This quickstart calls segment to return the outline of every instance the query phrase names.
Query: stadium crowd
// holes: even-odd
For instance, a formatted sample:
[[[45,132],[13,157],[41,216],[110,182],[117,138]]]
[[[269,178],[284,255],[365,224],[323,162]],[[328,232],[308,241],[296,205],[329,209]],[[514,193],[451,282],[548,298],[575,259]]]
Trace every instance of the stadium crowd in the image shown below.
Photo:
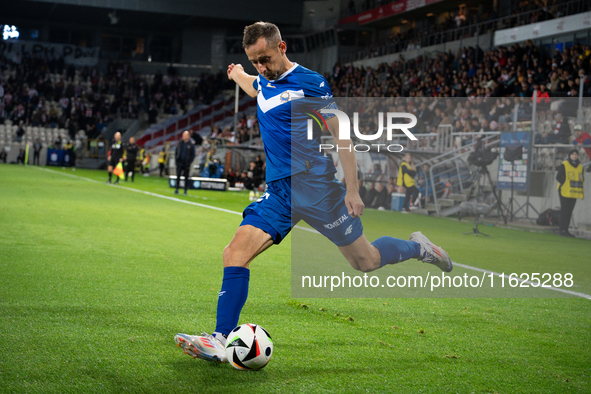
[[[260,132],[258,120],[256,116],[248,116],[243,113],[238,121],[236,131],[235,133],[230,126],[221,127],[219,124],[214,124],[211,128],[210,138],[216,140],[223,140],[227,143],[238,144],[242,144],[255,139],[260,138]]]
[[[551,57],[545,58],[538,47],[528,40],[524,45],[516,44],[510,47],[501,47],[485,52],[478,48],[464,47],[454,53],[442,53],[431,59],[420,58],[404,63],[399,61],[388,64],[381,64],[376,68],[365,68],[337,63],[330,74],[326,75],[335,97],[389,97],[391,105],[397,108],[398,112],[413,112],[419,121],[414,133],[437,133],[439,125],[452,125],[454,131],[465,133],[465,137],[456,138],[453,142],[454,147],[471,143],[475,132],[510,131],[515,104],[519,104],[518,121],[531,120],[531,99],[534,89],[538,91],[537,132],[535,136],[535,144],[571,143],[576,137],[567,118],[575,116],[576,107],[563,105],[552,108],[549,104],[551,98],[578,97],[580,84],[584,82],[584,91],[587,96],[591,93],[588,75],[591,70],[591,50],[589,46],[576,45],[561,52],[556,50]],[[243,143],[249,141],[252,132],[253,139],[260,136],[256,117],[243,115],[239,121],[236,134],[230,127],[212,126],[211,140],[222,139],[227,143]],[[396,189],[395,179],[366,184],[368,193],[367,206],[386,206],[387,202],[378,197]],[[376,120],[377,108],[368,107],[362,116]],[[369,121],[362,133],[373,133],[378,125]],[[241,172],[235,174],[229,170],[230,179],[240,178]]]
[[[7,120],[17,125],[67,129],[72,138],[79,130],[84,130],[89,139],[97,137],[115,117],[137,118],[140,110],[147,111],[150,123],[156,123],[159,114],[178,114],[186,111],[199,103],[208,104],[216,98],[225,83],[223,74],[202,74],[200,78],[181,78],[170,68],[165,76],[160,71],[153,75],[138,75],[128,63],[110,62],[106,68],[106,73],[101,73],[97,67],[84,67],[78,70],[72,65],[65,64],[63,58],[52,58],[18,54],[10,59],[0,55],[0,125]]]
[[[335,97],[389,97],[400,112],[413,112],[420,121],[415,132],[436,133],[439,125],[452,124],[455,131],[471,132],[508,130],[515,104],[521,103],[518,121],[531,118],[531,99],[534,89],[538,91],[538,114],[539,128],[535,143],[569,143],[571,131],[564,117],[575,116],[573,105],[553,108],[549,104],[552,97],[578,97],[581,82],[586,96],[591,95],[591,86],[588,75],[591,70],[591,48],[587,45],[576,45],[561,52],[556,50],[551,57],[544,59],[540,50],[530,40],[524,45],[516,44],[510,47],[501,47],[485,52],[478,48],[466,47],[459,49],[455,55],[450,52],[442,53],[431,59],[419,58],[409,61],[396,61],[391,64],[382,63],[376,68],[337,64],[330,75],[326,75]],[[471,140],[467,138],[455,143],[466,143]],[[463,98],[463,100],[443,100],[446,98]],[[370,125],[367,130],[373,132],[375,125]]]
[[[438,54],[435,58],[429,59],[421,57],[408,61],[396,61],[391,64],[382,63],[376,68],[364,68],[339,63],[335,65],[331,74],[327,76],[335,96],[361,97],[366,96],[365,87],[368,78],[368,97],[424,96],[429,97],[531,97],[533,89],[548,91],[549,96],[578,96],[580,75],[588,75],[591,68],[591,48],[587,45],[576,45],[561,52],[557,49],[551,58],[543,58],[539,49],[530,40],[524,45],[516,44],[510,47],[500,47],[484,53],[480,48],[464,47],[458,50],[455,55],[450,51]]]

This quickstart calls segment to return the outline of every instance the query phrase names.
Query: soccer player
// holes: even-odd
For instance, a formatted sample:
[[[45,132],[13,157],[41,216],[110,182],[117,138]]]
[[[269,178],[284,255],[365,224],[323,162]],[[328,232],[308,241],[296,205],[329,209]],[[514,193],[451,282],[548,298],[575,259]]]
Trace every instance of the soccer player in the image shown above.
[[[121,142],[121,132],[116,132],[114,136],[114,140],[108,153],[107,162],[108,160],[108,179],[107,183],[111,183],[112,178],[112,174],[114,167],[118,165],[118,163],[123,161],[124,148]],[[116,178],[115,184],[119,184],[119,177]]]
[[[211,361],[227,362],[224,346],[228,334],[237,326],[241,310],[247,298],[250,272],[249,264],[260,254],[272,245],[280,243],[299,220],[304,220],[334,243],[354,269],[366,272],[413,258],[435,265],[446,272],[452,271],[452,263],[447,253],[433,244],[419,232],[412,233],[409,241],[384,236],[371,243],[364,237],[360,217],[365,209],[359,193],[355,152],[339,148],[338,153],[345,175],[346,190],[334,176],[336,170],[332,161],[310,145],[300,150],[309,152],[305,160],[292,158],[293,143],[305,140],[291,133],[291,101],[307,97],[322,97],[328,100],[323,108],[336,109],[328,82],[319,74],[290,61],[286,56],[286,43],[282,40],[278,27],[270,23],[258,22],[245,28],[243,42],[246,54],[258,72],[258,76],[247,75],[241,65],[230,64],[227,71],[229,79],[234,80],[250,97],[257,97],[259,123],[267,160],[266,171],[267,191],[263,197],[246,208],[243,214],[243,220],[230,243],[223,251],[223,280],[217,306],[217,324],[213,334],[192,335],[177,334],[174,339],[186,354]],[[337,142],[338,120],[324,113],[329,130]],[[342,223],[329,229],[322,225],[342,219]],[[339,141],[339,146],[350,146],[351,140]]]

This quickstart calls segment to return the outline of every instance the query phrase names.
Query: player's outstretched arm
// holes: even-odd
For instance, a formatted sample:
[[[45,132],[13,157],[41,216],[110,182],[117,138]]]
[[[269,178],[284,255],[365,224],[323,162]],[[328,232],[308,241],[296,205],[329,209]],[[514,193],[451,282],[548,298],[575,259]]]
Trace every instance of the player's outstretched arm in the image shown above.
[[[257,97],[258,91],[253,87],[253,83],[256,77],[248,74],[244,71],[243,67],[239,64],[233,64],[233,63],[228,66],[227,74],[229,79],[235,81],[243,90],[246,93],[251,97]]]
[[[327,120],[327,126],[337,145],[340,149],[338,149],[339,160],[340,160],[344,173],[347,192],[345,198],[345,202],[347,206],[349,213],[352,217],[357,217],[362,215],[364,210],[364,204],[359,194],[359,188],[357,176],[357,164],[354,150],[352,149],[346,148],[352,145],[352,140],[342,140],[338,139],[339,133],[339,125],[337,117],[333,117]]]

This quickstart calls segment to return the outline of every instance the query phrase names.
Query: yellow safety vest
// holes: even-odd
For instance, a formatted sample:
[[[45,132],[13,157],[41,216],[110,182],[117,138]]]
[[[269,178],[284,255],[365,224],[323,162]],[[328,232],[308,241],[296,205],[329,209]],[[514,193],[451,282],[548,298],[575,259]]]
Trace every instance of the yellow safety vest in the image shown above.
[[[165,164],[166,162],[166,153],[162,152],[159,153],[158,163]]]
[[[408,170],[409,166],[408,163],[402,161],[399,167],[399,170],[397,182],[397,186],[403,186],[407,188],[414,186],[415,184],[414,178],[412,177],[407,173],[404,174],[404,180],[403,177],[402,169],[404,165]]]
[[[564,165],[565,169],[566,178],[564,184],[558,184],[557,189],[563,197],[580,199],[584,199],[583,178],[583,174],[582,165],[579,164],[576,168],[571,165],[566,159],[562,164]]]

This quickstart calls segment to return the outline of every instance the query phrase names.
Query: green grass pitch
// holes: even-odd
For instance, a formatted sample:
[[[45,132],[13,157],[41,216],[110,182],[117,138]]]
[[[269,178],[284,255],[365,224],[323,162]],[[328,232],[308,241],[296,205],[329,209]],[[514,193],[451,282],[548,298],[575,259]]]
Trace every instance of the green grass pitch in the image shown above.
[[[274,337],[275,355],[263,371],[247,372],[190,358],[174,345],[173,336],[178,332],[197,333],[214,329],[217,295],[221,282],[221,254],[241,220],[239,215],[105,185],[106,172],[37,169],[0,164],[0,393],[330,393],[591,393],[591,300],[582,298],[469,298],[291,299],[290,239],[262,254],[251,266],[250,294],[240,321],[261,324]],[[472,223],[367,210],[362,219],[370,240],[395,223],[395,235],[402,238],[419,229],[447,250],[455,262],[498,272],[573,272],[577,292],[591,294],[590,241],[494,227],[482,228],[491,238],[458,235],[471,230]],[[240,212],[248,202],[248,193],[192,191],[178,199]],[[126,187],[175,198],[164,179],[139,177]],[[414,261],[385,269],[413,271]]]

